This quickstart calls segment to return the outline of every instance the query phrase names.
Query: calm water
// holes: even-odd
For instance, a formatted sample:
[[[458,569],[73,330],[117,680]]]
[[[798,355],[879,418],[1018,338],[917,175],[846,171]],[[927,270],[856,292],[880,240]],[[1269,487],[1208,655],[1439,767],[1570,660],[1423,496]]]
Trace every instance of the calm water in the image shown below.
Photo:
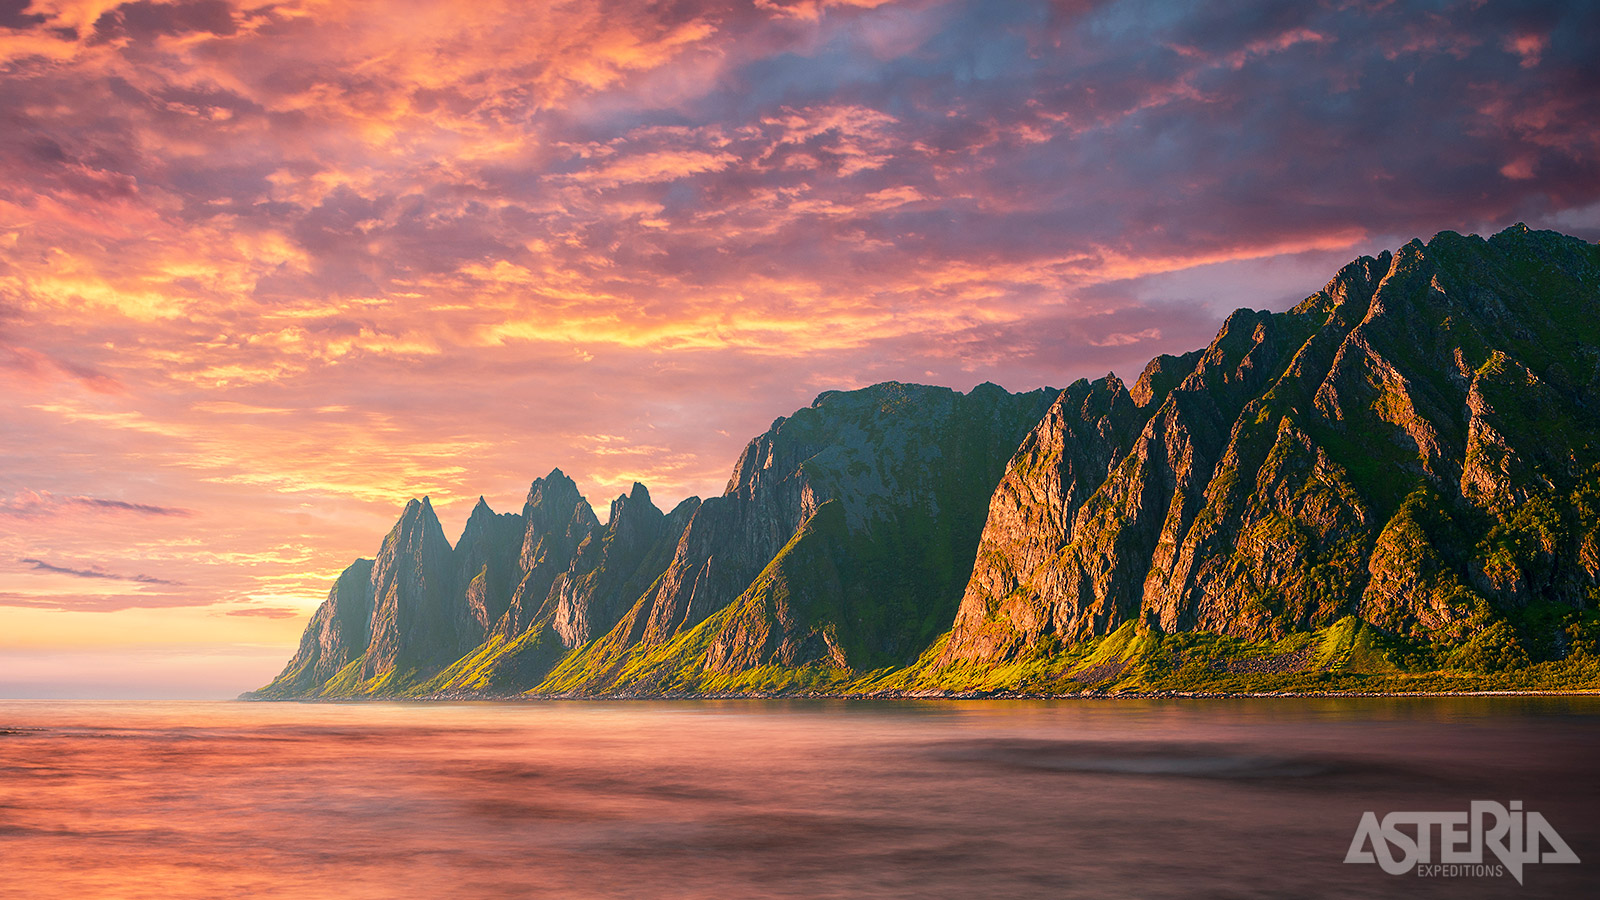
[[[0,897],[190,898],[595,897],[688,898],[837,897],[1593,897],[1600,878],[1600,698],[1445,700],[1080,701],[993,703],[789,703],[309,704],[0,702]],[[1506,878],[1417,878],[1341,863],[1363,810],[1465,810],[1472,799],[1522,800],[1552,823],[1584,863],[1528,867],[1523,888]]]

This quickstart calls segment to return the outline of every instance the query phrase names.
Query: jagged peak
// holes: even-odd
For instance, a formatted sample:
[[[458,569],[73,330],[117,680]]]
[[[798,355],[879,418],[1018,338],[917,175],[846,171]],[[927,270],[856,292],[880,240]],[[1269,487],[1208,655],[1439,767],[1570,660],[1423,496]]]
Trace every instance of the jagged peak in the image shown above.
[[[1345,264],[1327,283],[1322,290],[1309,296],[1290,310],[1288,315],[1313,317],[1320,323],[1339,317],[1348,322],[1359,321],[1365,314],[1371,297],[1391,268],[1392,254],[1387,249],[1374,256],[1362,255]]]
[[[1437,258],[1455,253],[1478,253],[1489,244],[1478,234],[1464,235],[1454,231],[1447,230],[1436,233],[1424,246],[1424,258]]]
[[[436,518],[430,498],[426,495],[419,499],[413,497],[406,504],[402,512],[402,520],[418,516],[426,518]]]
[[[877,402],[885,395],[911,400],[915,402],[942,395],[953,395],[957,397],[997,397],[1011,395],[1010,391],[1001,385],[987,380],[976,385],[965,393],[944,386],[889,380],[849,390],[828,389],[816,395],[809,408],[816,409],[826,406],[843,403]],[[779,416],[768,430],[774,431],[790,417]],[[1054,388],[1038,388],[1038,390],[1055,392]]]
[[[541,506],[546,502],[556,502],[563,506],[582,499],[575,482],[558,468],[554,468],[548,475],[533,480],[524,506],[528,508]]]
[[[1236,309],[1227,316],[1216,338],[1218,342],[1243,328],[1249,328],[1252,332],[1255,326],[1265,317],[1270,316],[1270,312],[1263,310],[1258,310],[1245,307],[1241,307]]]
[[[1341,286],[1375,287],[1377,282],[1388,269],[1392,260],[1391,251],[1385,250],[1374,256],[1362,255],[1343,266],[1327,284],[1323,290],[1332,296],[1340,293]]]
[[[1414,238],[1396,250],[1391,259],[1391,264],[1386,278],[1418,264],[1425,257],[1428,247],[1420,238]]]
[[[1490,236],[1487,240],[1475,233],[1465,235],[1449,230],[1440,231],[1426,243],[1427,249],[1433,250],[1460,244],[1474,245],[1491,244],[1522,244],[1530,241],[1541,242],[1568,242],[1585,243],[1580,240],[1553,230],[1539,230],[1533,229],[1523,222],[1518,222]]]
[[[652,501],[647,487],[636,481],[628,493],[618,495],[611,503],[607,521],[607,528],[615,529],[623,516],[636,516],[639,510],[648,510],[659,516],[661,512]]]
[[[1275,315],[1268,311],[1245,308],[1238,308],[1228,315],[1208,347],[1203,350],[1197,362],[1194,375],[1203,375],[1205,371],[1226,360],[1231,352],[1241,351],[1254,340],[1257,330]]]
[[[494,518],[497,514],[494,511],[488,504],[484,496],[480,495],[469,514],[467,521],[469,525],[476,521],[482,521]]]
[[[1142,408],[1161,401],[1192,372],[1204,350],[1196,350],[1180,355],[1161,354],[1151,359],[1129,392],[1130,398],[1138,408]]]
[[[429,497],[425,496],[419,500],[415,498],[408,501],[384,542],[385,549],[396,541],[414,540],[419,533],[427,540],[436,539],[444,543],[447,550],[451,545],[444,535],[441,524],[433,508]]]

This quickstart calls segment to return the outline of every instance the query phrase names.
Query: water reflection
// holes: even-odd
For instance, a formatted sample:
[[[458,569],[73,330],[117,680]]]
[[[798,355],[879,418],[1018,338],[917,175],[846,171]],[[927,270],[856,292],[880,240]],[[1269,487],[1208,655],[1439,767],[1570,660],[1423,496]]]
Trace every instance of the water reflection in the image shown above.
[[[1362,810],[1464,809],[1471,799],[1519,799],[1545,814],[1583,859],[1600,852],[1594,815],[1600,795],[1592,761],[1600,736],[1600,700],[1513,698],[1365,700],[1111,701],[962,703],[138,704],[0,703],[0,897],[666,897],[1215,897],[1572,896],[1593,886],[1592,866],[1530,868],[1524,889],[1507,879],[1419,879],[1341,863]]]

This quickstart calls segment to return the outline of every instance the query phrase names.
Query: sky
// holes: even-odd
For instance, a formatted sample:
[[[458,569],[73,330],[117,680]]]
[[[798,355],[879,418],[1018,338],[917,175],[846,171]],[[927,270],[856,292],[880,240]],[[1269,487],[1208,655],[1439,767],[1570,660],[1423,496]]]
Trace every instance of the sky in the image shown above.
[[[407,499],[429,494],[452,541],[480,493],[499,511],[517,511],[532,479],[560,466],[599,510],[640,480],[661,506],[720,492],[743,444],[821,392],[889,380],[1026,390],[1114,372],[1131,381],[1153,355],[1202,347],[1233,307],[1284,309],[1321,287],[1345,261],[1445,230],[1490,233],[1517,222],[1600,239],[1600,5],[1581,2],[968,2],[869,0],[446,2],[0,0],[0,697],[227,697],[263,684],[280,668],[340,569],[375,550]]]

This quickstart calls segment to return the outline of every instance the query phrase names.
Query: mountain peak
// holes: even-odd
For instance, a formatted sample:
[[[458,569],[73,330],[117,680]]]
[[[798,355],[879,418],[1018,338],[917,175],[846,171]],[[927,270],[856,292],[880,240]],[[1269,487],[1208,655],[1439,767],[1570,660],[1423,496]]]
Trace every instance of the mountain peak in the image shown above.
[[[394,536],[417,533],[431,536],[435,534],[443,541],[442,527],[428,496],[418,499],[414,498],[407,502],[391,533]]]
[[[497,515],[487,502],[484,496],[480,495],[470,512],[467,519],[469,525],[474,522],[492,519]]]
[[[659,509],[653,504],[647,486],[635,481],[629,493],[618,495],[611,503],[606,525],[613,530],[617,529],[624,519],[633,519],[645,511],[649,511],[652,517],[658,517],[662,515]]]

